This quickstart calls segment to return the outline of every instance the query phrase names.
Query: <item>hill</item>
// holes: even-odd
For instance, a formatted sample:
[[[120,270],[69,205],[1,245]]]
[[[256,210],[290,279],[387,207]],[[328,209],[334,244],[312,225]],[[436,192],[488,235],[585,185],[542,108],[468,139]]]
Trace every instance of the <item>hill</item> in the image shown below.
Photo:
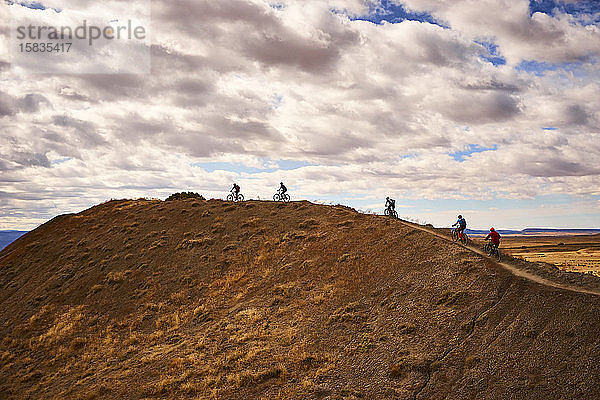
[[[362,215],[347,207],[314,205],[307,202],[281,204],[270,202],[231,203],[190,199],[169,201],[110,201],[75,215],[59,216],[15,241],[0,253],[0,392],[3,398],[113,399],[117,398],[272,399],[282,398],[381,399],[530,399],[599,398],[600,392],[599,296],[540,284],[513,274],[500,265],[458,245],[403,222],[372,215]]]

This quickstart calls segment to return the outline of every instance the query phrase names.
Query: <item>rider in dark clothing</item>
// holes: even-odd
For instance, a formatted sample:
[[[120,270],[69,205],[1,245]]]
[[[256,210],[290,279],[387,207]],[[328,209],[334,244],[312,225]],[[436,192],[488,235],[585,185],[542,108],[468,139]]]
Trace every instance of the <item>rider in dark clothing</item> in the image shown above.
[[[234,182],[231,192],[234,193],[235,197],[237,198],[239,195],[240,190],[240,186],[235,183]]]
[[[285,194],[287,192],[287,188],[286,187],[283,183],[284,182],[280,182],[280,189],[279,189],[281,193],[281,194]]]
[[[388,197],[386,197],[386,202],[385,207],[388,208],[393,211],[395,210],[395,200]]]

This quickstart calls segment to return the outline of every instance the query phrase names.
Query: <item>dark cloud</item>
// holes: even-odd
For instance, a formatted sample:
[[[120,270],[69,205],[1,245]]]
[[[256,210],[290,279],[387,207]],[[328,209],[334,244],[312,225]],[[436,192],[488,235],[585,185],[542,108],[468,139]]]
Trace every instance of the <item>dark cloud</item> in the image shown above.
[[[523,159],[521,164],[518,169],[521,172],[536,177],[549,177],[572,176],[578,176],[595,175],[600,174],[600,169],[584,165],[580,163],[559,158],[551,157],[542,161],[535,161],[528,158]]]
[[[298,37],[290,37],[286,38],[274,37],[268,34],[262,33],[246,40],[243,47],[244,54],[268,66],[285,65],[296,67],[302,70],[310,72],[320,72],[330,69],[340,57],[339,48],[331,43],[324,45],[317,43],[312,43],[304,38]]]
[[[59,127],[66,128],[69,132],[73,132],[76,143],[73,144],[77,146],[82,146],[85,148],[91,148],[103,145],[107,145],[108,143],[105,138],[96,131],[96,127],[92,122],[77,119],[64,115],[55,115],[53,118],[53,123]]]
[[[3,92],[0,92],[0,117],[8,116],[13,115],[17,112],[17,108],[15,98]]]
[[[189,131],[188,132],[174,133],[161,137],[161,140],[170,147],[176,149],[180,152],[196,157],[206,157],[213,156],[217,154],[232,153],[241,153],[245,151],[241,141],[230,139],[226,137],[222,138],[213,137],[201,132]]]
[[[504,82],[492,80],[491,81],[475,83],[470,83],[462,85],[459,85],[460,87],[468,90],[483,91],[499,91],[513,93],[521,92],[521,88],[516,85]]]
[[[566,122],[569,125],[585,125],[588,123],[589,115],[584,106],[577,104],[568,106],[565,112]]]
[[[37,166],[49,168],[50,166],[50,162],[45,154],[38,153],[24,152],[15,152],[10,155],[10,160],[18,164],[23,167],[35,167]]]
[[[440,105],[440,111],[455,121],[468,124],[478,124],[507,121],[516,117],[521,111],[521,107],[519,98],[504,92],[474,93],[470,91],[465,93],[458,93],[450,97],[450,102]]]
[[[50,104],[46,97],[40,94],[28,94],[22,97],[14,97],[6,93],[0,92],[0,116],[10,116],[20,112],[29,113],[34,113],[39,111],[41,102],[42,103]]]
[[[140,74],[84,74],[74,76],[74,78],[93,91],[97,92],[95,97],[101,101],[111,101],[115,98],[126,97],[146,97],[145,88],[148,81],[147,76]]]
[[[21,99],[20,100],[20,109],[25,112],[29,113],[33,113],[39,111],[40,107],[39,107],[41,103],[45,103],[50,104],[46,97],[42,95],[38,94],[28,94]]]

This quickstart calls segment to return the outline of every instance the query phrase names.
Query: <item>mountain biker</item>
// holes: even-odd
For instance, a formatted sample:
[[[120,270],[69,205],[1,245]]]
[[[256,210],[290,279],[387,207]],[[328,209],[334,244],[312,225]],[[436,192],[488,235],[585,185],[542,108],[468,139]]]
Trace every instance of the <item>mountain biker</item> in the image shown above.
[[[283,183],[284,182],[280,182],[280,186],[279,190],[282,195],[286,193],[287,192],[287,188],[286,187]]]
[[[462,238],[463,237],[463,233],[466,228],[467,224],[465,219],[464,219],[462,215],[458,215],[458,219],[456,223],[451,226],[455,227],[454,226],[458,227],[456,229],[459,236],[459,238]]]
[[[391,197],[386,197],[386,203],[385,205],[386,209],[390,209],[391,211],[395,211],[395,200],[390,198]]]
[[[234,195],[236,199],[239,197],[240,190],[240,186],[235,183],[233,183],[233,189],[232,187],[231,191]]]
[[[491,226],[489,234],[486,236],[485,240],[486,240],[490,239],[491,241],[492,246],[497,250],[499,246],[500,242],[500,234],[492,227]]]

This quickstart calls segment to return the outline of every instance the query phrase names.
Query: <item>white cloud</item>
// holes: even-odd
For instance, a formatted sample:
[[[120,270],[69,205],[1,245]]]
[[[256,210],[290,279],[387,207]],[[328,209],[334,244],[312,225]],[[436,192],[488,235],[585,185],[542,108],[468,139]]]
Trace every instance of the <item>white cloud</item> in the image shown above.
[[[516,64],[525,59],[556,63],[578,61],[594,56],[600,56],[600,28],[593,25],[584,26],[579,24],[569,15],[558,12],[553,16],[538,12],[530,15],[529,0],[404,0],[396,2],[404,4],[411,9],[430,12],[435,16],[447,22],[451,28],[474,38],[490,38],[498,44],[501,52],[510,64]]]
[[[0,221],[7,225],[30,224],[32,212],[43,218],[82,207],[113,197],[164,197],[172,191],[193,190],[221,198],[235,179],[249,197],[270,198],[280,180],[284,180],[296,198],[324,198],[342,193],[378,200],[392,193],[398,200],[411,198],[444,199],[534,198],[542,194],[597,196],[600,102],[597,97],[598,66],[584,62],[578,74],[558,70],[541,77],[517,71],[510,65],[495,67],[480,58],[485,49],[473,39],[492,35],[513,64],[525,56],[548,61],[566,61],[597,50],[596,28],[569,24],[566,16],[530,16],[521,2],[432,2],[413,0],[404,3],[418,10],[429,10],[450,23],[451,29],[415,21],[378,25],[329,11],[344,9],[354,15],[364,14],[375,3],[323,1],[281,1],[282,7],[272,7],[268,2],[235,0],[227,2],[191,1],[153,3],[152,73],[147,75],[35,75],[2,67],[10,60],[5,48],[0,54],[0,79],[4,82],[0,94],[0,171]],[[294,170],[246,174],[224,171],[206,172],[191,164],[206,161],[237,162],[254,166],[282,159],[300,160],[314,164]],[[461,164],[448,155],[465,149],[470,143],[498,149],[470,155]],[[543,41],[556,33],[567,39],[548,43]],[[7,20],[3,20],[0,34],[7,38]],[[543,131],[542,127],[556,127],[556,131]]]

